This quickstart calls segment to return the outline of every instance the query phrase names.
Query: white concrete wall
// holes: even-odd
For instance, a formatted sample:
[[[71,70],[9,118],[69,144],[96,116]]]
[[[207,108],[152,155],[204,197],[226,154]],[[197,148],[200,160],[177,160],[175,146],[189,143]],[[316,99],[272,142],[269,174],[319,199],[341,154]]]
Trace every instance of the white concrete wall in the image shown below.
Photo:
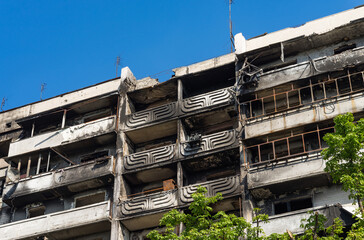
[[[42,134],[29,138],[15,142],[10,144],[8,156],[10,157],[42,149],[59,146],[59,145],[66,144],[76,141],[97,136],[114,131],[115,125],[115,115],[110,117],[104,118],[63,129],[52,132]]]
[[[8,240],[17,239],[15,240],[40,235],[42,235],[53,232],[77,227],[108,220],[109,216],[110,207],[110,203],[108,201],[69,210],[54,213],[24,220],[2,225],[0,227],[1,239]]]
[[[306,157],[297,157],[298,160],[287,165],[282,164],[272,167],[258,171],[253,169],[249,172],[247,176],[248,186],[249,189],[253,189],[261,187],[275,184],[288,181],[312,176],[316,176],[321,174],[325,174],[324,170],[325,166],[326,166],[324,160],[315,153],[310,155],[316,160],[306,161]],[[302,160],[298,159],[302,158]]]

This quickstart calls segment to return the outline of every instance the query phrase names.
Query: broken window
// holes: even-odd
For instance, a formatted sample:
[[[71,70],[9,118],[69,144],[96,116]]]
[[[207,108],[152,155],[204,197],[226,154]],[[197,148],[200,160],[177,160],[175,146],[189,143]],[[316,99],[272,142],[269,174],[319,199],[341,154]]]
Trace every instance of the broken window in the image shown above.
[[[96,203],[105,201],[106,192],[99,192],[97,193],[91,194],[80,197],[75,198],[75,208],[93,204]]]
[[[103,150],[105,151],[101,151],[97,152],[84,155],[80,157],[80,162],[82,163],[87,162],[98,159],[105,158],[109,156],[109,151],[107,150]]]
[[[27,207],[27,218],[31,218],[39,216],[44,215],[45,211],[45,207],[44,205],[40,203],[41,204],[33,204]]]
[[[334,55],[339,54],[345,51],[356,48],[356,44],[355,43],[351,43],[349,44],[345,44],[338,47],[334,49],[334,54],[336,54]]]
[[[276,214],[280,214],[293,211],[309,208],[313,207],[312,201],[311,197],[306,197],[308,198],[303,198],[287,201],[274,203],[274,213]]]

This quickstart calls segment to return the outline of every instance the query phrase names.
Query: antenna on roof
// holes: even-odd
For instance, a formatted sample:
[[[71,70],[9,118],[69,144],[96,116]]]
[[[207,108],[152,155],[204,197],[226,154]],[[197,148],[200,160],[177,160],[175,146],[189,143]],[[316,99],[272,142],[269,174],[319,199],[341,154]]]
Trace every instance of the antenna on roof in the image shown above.
[[[231,10],[231,6],[233,2],[233,0],[229,0],[229,22],[230,34],[231,48],[231,52],[234,52],[235,50],[234,41],[234,37],[232,31],[232,25]]]
[[[0,106],[0,111],[3,111],[3,107],[4,107],[7,100],[4,96],[3,98]]]
[[[40,100],[42,100],[42,96],[43,92],[45,89],[47,84],[46,83],[42,83],[41,86]]]
[[[118,57],[117,55],[115,64],[116,68],[116,77],[118,77],[118,72],[121,61],[121,59],[119,55]]]

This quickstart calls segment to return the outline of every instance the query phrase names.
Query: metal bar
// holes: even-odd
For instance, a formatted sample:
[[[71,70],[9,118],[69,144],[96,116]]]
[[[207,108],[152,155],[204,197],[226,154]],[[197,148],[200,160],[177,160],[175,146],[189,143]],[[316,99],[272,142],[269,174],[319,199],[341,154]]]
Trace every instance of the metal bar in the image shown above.
[[[50,171],[49,170],[50,165],[51,151],[48,151],[48,156],[47,161],[46,172]]]
[[[290,153],[290,149],[289,138],[286,138],[287,145],[288,155],[288,156],[292,155]]]
[[[19,159],[18,162],[17,170],[19,171],[20,174],[21,166],[21,159]],[[10,165],[9,164],[9,166],[10,166]]]
[[[65,128],[66,120],[67,111],[68,110],[64,109],[62,118],[62,122],[61,127],[62,129]]]
[[[306,152],[305,142],[303,133],[301,136],[302,137],[303,151],[304,152]]]
[[[288,92],[286,92],[286,97],[287,105],[287,109],[291,108],[290,107],[289,104],[290,106],[289,101],[289,99]]]
[[[325,83],[324,81],[322,84],[323,85],[324,99],[328,98],[327,97],[326,94]]]
[[[273,90],[273,95],[274,101],[273,99],[274,103],[274,112],[277,112],[277,109],[276,104],[277,106],[276,101],[276,96],[275,87]]]
[[[335,81],[336,88],[337,96],[339,96],[339,90],[338,86],[337,79],[333,80]]]
[[[249,102],[250,108],[250,117],[252,118],[253,117],[252,106],[252,102],[251,101]]]
[[[276,159],[276,154],[275,147],[275,143],[273,140],[272,144],[273,150],[273,159]]]
[[[354,91],[352,89],[351,79],[349,70],[347,70],[348,80],[349,80],[350,92]]]
[[[259,162],[261,162],[261,157],[260,144],[258,147],[258,150]]]
[[[35,136],[34,135],[35,127],[35,123],[34,120],[32,124],[31,137]]]
[[[50,149],[60,156],[65,160],[73,165],[75,165],[75,163],[70,160],[66,157],[57,151],[53,148],[51,147]]]
[[[28,160],[27,170],[26,173],[26,177],[29,177],[30,171],[31,161],[31,157],[29,157]]]
[[[315,101],[314,96],[312,85],[312,82],[310,78],[310,84],[311,98],[311,102],[314,102]]]
[[[320,132],[318,125],[317,126],[317,130],[319,145],[320,150],[322,147],[321,145]]]
[[[41,153],[40,152],[38,159],[37,167],[36,172],[37,176],[39,174],[40,170],[41,163],[42,157]]]

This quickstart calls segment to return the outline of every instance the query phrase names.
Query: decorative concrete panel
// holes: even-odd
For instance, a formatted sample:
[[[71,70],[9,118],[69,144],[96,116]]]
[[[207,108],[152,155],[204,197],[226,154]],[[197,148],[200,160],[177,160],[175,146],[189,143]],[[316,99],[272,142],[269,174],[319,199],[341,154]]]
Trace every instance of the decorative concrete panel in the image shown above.
[[[153,149],[146,151],[140,152],[133,154],[124,157],[124,169],[127,170],[132,170],[138,168],[143,167],[157,163],[167,162],[173,160],[175,155],[175,145],[167,145],[169,146],[165,146]]]
[[[196,154],[202,152],[208,151],[231,146],[235,144],[237,140],[237,135],[235,130],[227,130],[229,131],[225,131],[203,136],[199,144],[196,144],[192,145],[186,142],[181,144],[181,146],[180,151],[183,156],[188,156]]]
[[[121,203],[121,211],[124,216],[135,214],[142,212],[145,212],[154,210],[163,209],[176,206],[177,204],[176,190],[170,190],[172,191],[167,191],[160,193],[151,194],[146,196],[142,196],[127,200]]]
[[[171,103],[154,108],[137,112],[133,114],[129,115],[126,121],[126,126],[130,128],[138,127],[138,126],[156,121],[157,121],[170,118],[177,116],[177,104],[178,103],[175,102]]]
[[[210,106],[223,104],[227,104],[233,100],[228,88],[224,89],[222,89],[205,94],[196,96],[183,100],[181,107],[181,112],[184,114],[195,111],[202,108]]]
[[[206,188],[207,188],[207,194],[205,194],[209,197],[215,196],[216,194],[220,192],[225,197],[230,195],[239,194],[240,192],[240,176],[238,175],[236,176],[219,179],[204,183],[200,184],[191,185],[180,189],[180,200],[182,204],[184,204],[189,203],[193,201],[192,194],[196,191],[198,186],[202,186]]]

